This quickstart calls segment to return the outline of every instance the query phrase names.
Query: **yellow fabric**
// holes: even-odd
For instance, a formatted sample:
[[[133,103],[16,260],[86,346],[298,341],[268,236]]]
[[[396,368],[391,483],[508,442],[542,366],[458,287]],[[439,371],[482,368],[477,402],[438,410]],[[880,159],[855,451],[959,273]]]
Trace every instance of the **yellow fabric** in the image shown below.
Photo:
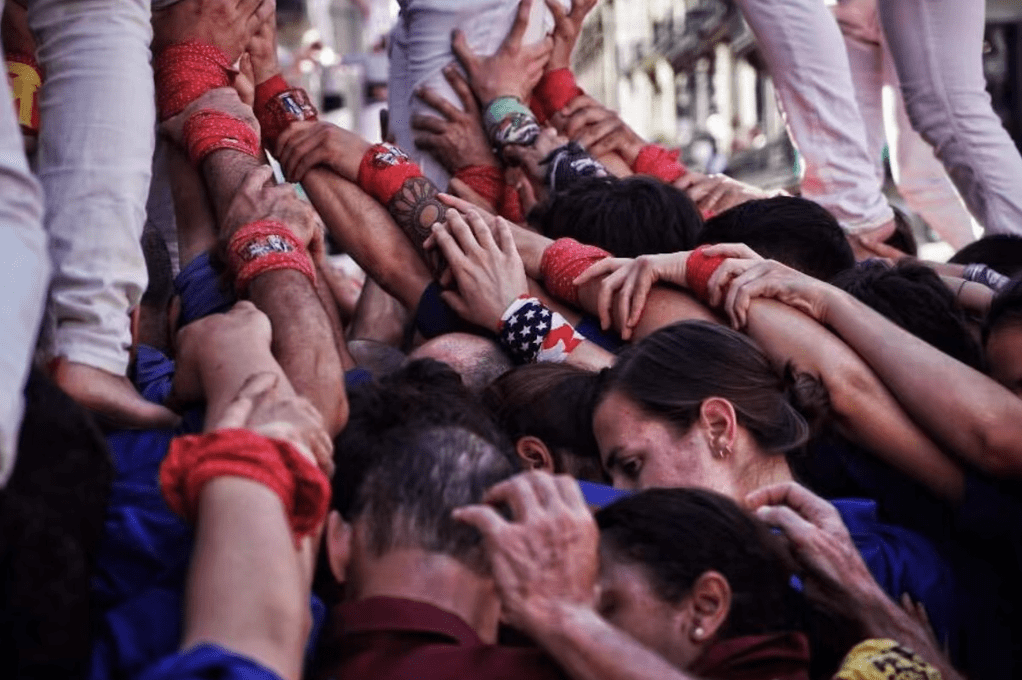
[[[846,656],[841,667],[835,676],[835,680],[941,680],[941,674],[936,669],[910,650],[889,639],[871,639],[863,642],[852,649]]]
[[[38,71],[30,65],[8,60],[7,65],[13,98],[16,106],[19,123],[28,128],[35,128],[34,111],[36,93],[41,86],[42,82]]]

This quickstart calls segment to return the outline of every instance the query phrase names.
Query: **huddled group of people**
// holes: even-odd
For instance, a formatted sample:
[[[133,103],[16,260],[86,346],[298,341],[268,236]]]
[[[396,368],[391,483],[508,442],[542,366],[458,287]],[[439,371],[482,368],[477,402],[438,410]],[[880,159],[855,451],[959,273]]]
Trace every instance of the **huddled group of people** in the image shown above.
[[[866,187],[840,180],[852,161],[835,138],[817,134],[838,105],[821,97],[818,112],[793,113],[801,81],[825,92],[823,71],[782,48],[813,26],[785,13],[823,0],[739,2],[782,83],[794,141],[814,162],[800,196],[689,170],[676,152],[645,140],[574,81],[570,58],[595,0],[404,1],[391,38],[390,112],[381,141],[320,121],[314,101],[280,75],[274,0],[7,1],[2,36],[11,87],[0,100],[0,257],[6,279],[0,400],[0,676],[33,678],[418,680],[435,678],[740,680],[1012,678],[1022,669],[1022,227],[1012,216],[1013,187],[985,177],[983,153],[956,136],[974,122],[968,110],[946,110],[955,119],[923,131],[988,236],[964,246],[948,264],[918,260],[911,234]],[[884,0],[884,19],[904,18],[922,0]],[[910,118],[927,93],[902,74]],[[998,147],[1002,169],[1022,166]]]

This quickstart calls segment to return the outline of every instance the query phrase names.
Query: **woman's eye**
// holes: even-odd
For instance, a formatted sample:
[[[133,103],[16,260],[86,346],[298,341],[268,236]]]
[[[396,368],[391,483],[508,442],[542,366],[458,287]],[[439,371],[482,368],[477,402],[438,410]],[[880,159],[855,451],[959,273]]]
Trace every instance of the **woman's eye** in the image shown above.
[[[623,474],[631,479],[636,479],[641,468],[641,465],[638,459],[633,458],[622,461],[620,465],[620,468]]]

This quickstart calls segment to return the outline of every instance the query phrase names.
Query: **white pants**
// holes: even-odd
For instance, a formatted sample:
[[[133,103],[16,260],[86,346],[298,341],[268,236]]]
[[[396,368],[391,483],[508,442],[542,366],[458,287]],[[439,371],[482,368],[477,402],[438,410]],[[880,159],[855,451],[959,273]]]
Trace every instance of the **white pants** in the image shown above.
[[[50,270],[45,233],[42,226],[43,204],[39,185],[29,170],[24,151],[22,137],[14,112],[10,89],[0,86],[0,284],[4,293],[0,298],[0,326],[3,330],[3,340],[0,344],[0,487],[5,485],[13,469],[23,412],[23,391],[36,341],[45,302]]]
[[[972,213],[989,234],[1013,233],[1022,235],[1022,157],[993,109],[986,89],[982,63],[982,47],[985,22],[984,0],[885,0],[879,3],[880,18],[897,71],[908,116],[913,128],[933,147]]]
[[[900,84],[889,49],[880,26],[876,0],[841,0],[833,9],[846,44],[856,96],[867,134],[867,146],[874,159],[878,182],[884,182],[882,151],[885,141],[889,148],[892,173],[900,193],[911,210],[918,214],[947,242],[957,250],[975,240],[974,221],[931,146],[911,127],[900,90]]]
[[[488,55],[495,53],[509,31],[518,7],[518,0],[400,0],[401,12],[391,34],[388,98],[389,116],[388,127],[397,144],[419,164],[426,176],[442,189],[448,185],[449,174],[430,154],[415,147],[410,124],[412,115],[422,113],[440,115],[413,94],[422,85],[435,90],[461,109],[460,100],[441,73],[442,69],[456,59],[451,49],[451,33],[458,27],[464,32],[468,44],[479,54]],[[529,45],[553,28],[552,16],[542,0],[534,0],[530,24],[523,42]]]
[[[29,0],[28,21],[37,38],[39,63],[47,74],[40,98],[41,125],[37,161],[39,178],[46,197],[45,221],[54,273],[43,328],[43,356],[65,358],[121,375],[125,374],[131,340],[128,313],[138,303],[147,284],[146,269],[139,241],[145,220],[155,138],[154,83],[149,53],[152,38],[150,0]]]

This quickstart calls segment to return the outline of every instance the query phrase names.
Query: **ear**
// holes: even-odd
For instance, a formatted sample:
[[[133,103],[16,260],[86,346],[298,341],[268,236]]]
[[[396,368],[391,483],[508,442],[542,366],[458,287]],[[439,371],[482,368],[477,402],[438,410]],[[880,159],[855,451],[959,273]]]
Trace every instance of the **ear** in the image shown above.
[[[714,637],[726,621],[730,610],[732,595],[729,583],[725,577],[716,571],[706,571],[696,580],[687,599],[691,614],[688,634],[694,645],[702,644]]]
[[[326,529],[326,542],[327,558],[331,571],[338,583],[344,583],[347,579],[347,570],[351,555],[352,529],[351,525],[343,520],[338,511],[333,510],[328,514]]]
[[[700,410],[699,423],[706,434],[710,448],[715,457],[727,458],[733,449],[737,435],[737,415],[733,405],[728,400],[718,397],[712,397],[703,401]]]
[[[540,470],[555,473],[555,467],[552,454],[546,445],[538,437],[527,435],[518,439],[515,446],[517,455],[521,459],[526,470]]]

